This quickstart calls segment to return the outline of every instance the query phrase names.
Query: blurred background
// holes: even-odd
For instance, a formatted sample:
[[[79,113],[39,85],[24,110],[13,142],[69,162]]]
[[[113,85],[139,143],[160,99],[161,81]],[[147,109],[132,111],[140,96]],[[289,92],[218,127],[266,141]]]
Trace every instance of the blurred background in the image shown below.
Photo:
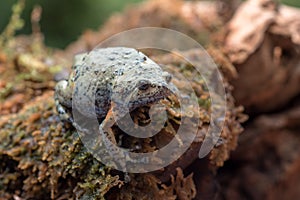
[[[25,10],[23,13],[22,17],[25,21],[25,26],[18,34],[31,34],[30,15],[34,5],[41,5],[43,9],[41,23],[41,29],[45,36],[45,41],[46,45],[59,48],[63,48],[71,42],[75,40],[87,29],[91,29],[95,30],[99,28],[102,23],[112,14],[117,12],[135,3],[142,1],[143,0],[74,0],[70,1],[62,0],[27,0]],[[0,0],[0,32],[2,32],[9,20],[12,6],[17,0]],[[286,4],[300,7],[300,0],[283,0],[282,2]]]

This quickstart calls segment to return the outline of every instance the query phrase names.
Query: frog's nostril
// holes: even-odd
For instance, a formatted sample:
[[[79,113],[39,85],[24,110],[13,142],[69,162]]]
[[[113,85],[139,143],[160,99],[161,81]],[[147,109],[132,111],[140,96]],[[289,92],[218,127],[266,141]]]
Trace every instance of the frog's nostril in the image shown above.
[[[139,80],[138,89],[141,90],[146,90],[150,87],[150,83],[148,81],[142,80],[140,82]]]

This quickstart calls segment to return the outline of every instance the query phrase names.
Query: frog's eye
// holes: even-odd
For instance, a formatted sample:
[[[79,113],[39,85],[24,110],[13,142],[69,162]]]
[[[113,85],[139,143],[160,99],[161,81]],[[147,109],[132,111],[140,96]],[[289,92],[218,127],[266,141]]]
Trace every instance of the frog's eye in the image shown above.
[[[140,80],[138,84],[138,89],[141,90],[146,90],[150,87],[150,83],[148,81],[144,80]]]

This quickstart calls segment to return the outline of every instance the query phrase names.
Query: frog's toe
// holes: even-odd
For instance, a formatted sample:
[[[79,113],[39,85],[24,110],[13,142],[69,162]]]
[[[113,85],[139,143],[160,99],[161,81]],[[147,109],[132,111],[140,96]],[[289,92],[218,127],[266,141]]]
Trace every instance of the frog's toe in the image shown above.
[[[58,103],[56,103],[56,108],[59,115],[65,115],[66,113],[66,112],[62,105]]]

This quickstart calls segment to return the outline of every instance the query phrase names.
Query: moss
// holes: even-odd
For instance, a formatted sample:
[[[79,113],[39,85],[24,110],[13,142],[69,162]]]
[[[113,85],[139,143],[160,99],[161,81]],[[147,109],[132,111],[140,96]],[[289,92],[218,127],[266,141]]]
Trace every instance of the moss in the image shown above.
[[[162,176],[153,173],[143,174],[129,174],[131,181],[127,183],[122,182],[124,174],[110,169],[102,164],[89,153],[82,144],[76,130],[69,124],[60,120],[56,111],[53,98],[53,89],[55,85],[55,77],[61,73],[61,66],[65,64],[52,53],[56,50],[50,50],[42,44],[42,40],[37,40],[33,37],[19,38],[12,38],[10,42],[1,45],[8,45],[9,52],[4,52],[6,59],[1,59],[0,53],[0,87],[2,102],[0,102],[0,170],[2,178],[0,180],[0,198],[9,199],[17,198],[28,199],[136,199],[191,199],[195,197],[197,184],[191,172],[183,172],[184,167],[178,169],[178,163],[171,164],[170,168],[166,168]],[[165,65],[166,70],[173,74],[176,80],[175,85],[181,88],[184,94],[199,103],[200,122],[197,139],[191,146],[200,145],[204,138],[206,129],[210,121],[210,96],[204,81],[200,75],[195,76],[195,69],[190,65],[168,54],[163,57],[158,56],[153,59]],[[121,138],[121,144],[130,149],[140,143],[142,153],[153,151],[166,144],[170,138],[175,137],[181,122],[181,112],[179,102],[171,96],[164,104],[168,107],[168,120],[166,125],[156,137],[144,139],[134,139],[125,135],[118,127],[114,127],[115,134]],[[231,150],[235,148],[237,138],[241,130],[239,116],[242,111],[235,108],[228,87],[228,113],[220,144],[212,152],[209,159],[213,167],[218,167],[227,159]],[[147,108],[136,109],[132,117],[142,124],[147,124]],[[195,149],[191,148],[181,159],[181,163],[191,163],[191,159],[199,159]],[[191,96],[186,84],[180,78],[182,74],[191,79],[190,84],[197,95]],[[196,59],[199,52],[195,50],[187,53],[190,59]],[[68,52],[61,53],[63,57],[68,57]],[[193,116],[187,116],[193,123]],[[33,42],[39,42],[37,47]],[[46,62],[49,58],[51,62]]]
[[[165,198],[174,199],[187,193],[189,197],[183,196],[179,199],[192,198],[195,194],[193,188],[195,187],[192,175],[186,176],[177,170],[180,175],[172,179],[168,184],[160,181],[154,174],[130,175],[131,179],[130,183],[123,183],[117,174],[122,175],[106,167],[97,160],[84,148],[76,131],[70,124],[60,121],[55,108],[53,97],[53,85],[51,79],[53,75],[42,71],[36,71],[41,74],[45,73],[47,81],[40,91],[40,95],[33,93],[25,93],[42,83],[28,79],[20,78],[19,82],[13,82],[14,89],[0,106],[5,104],[18,93],[24,93],[26,100],[18,109],[17,114],[9,113],[0,117],[0,159],[4,164],[0,165],[0,170],[4,178],[0,182],[0,193],[10,198],[15,195],[21,198],[42,199],[76,198],[87,199],[132,199],[136,198],[153,199]],[[122,143],[130,147],[140,143],[143,151],[152,151],[165,144],[170,137],[174,137],[180,123],[181,115],[178,102],[170,97],[169,101],[164,103],[169,107],[167,126],[154,138],[139,141],[124,135]],[[198,81],[202,78],[195,75],[189,66],[175,60],[167,55],[166,59],[157,57],[164,61],[167,69],[176,77],[183,71],[190,71],[187,77],[194,77],[191,84],[196,93],[195,97],[200,107],[200,119],[202,123],[199,132],[205,131],[205,127],[209,124],[210,106],[209,94],[204,88],[204,82]],[[241,131],[237,117],[241,110],[235,112],[232,99],[229,99],[229,114],[226,118],[226,128],[222,134],[222,144],[213,150],[210,159],[214,166],[220,166],[229,155],[229,151],[233,149],[238,135]],[[132,116],[138,120],[145,119],[145,111],[138,109]],[[166,171],[164,176],[171,178],[176,172]],[[17,68],[13,65],[8,65],[13,72],[17,75]],[[123,134],[116,126],[114,130],[117,135]],[[182,88],[185,92],[185,85],[179,82]],[[192,158],[183,156],[182,160]],[[15,91],[22,84],[20,91]],[[199,140],[203,139],[204,135],[200,135]],[[192,156],[197,158],[196,154]],[[13,103],[10,108],[14,107]]]
[[[24,25],[24,22],[22,18],[21,19],[21,15],[24,9],[25,5],[25,0],[18,0],[18,1],[12,8],[12,14],[10,20],[8,24],[1,35],[0,36],[0,47],[4,47],[7,46],[7,43],[14,38],[16,31],[21,29]]]
[[[1,125],[0,130],[1,141],[0,148],[0,156],[8,158],[14,165],[4,177],[0,183],[2,191],[10,191],[11,195],[16,194],[20,191],[22,192],[18,195],[23,198],[44,199],[55,199],[63,195],[66,189],[70,191],[69,195],[73,196],[71,191],[75,190],[75,196],[93,196],[94,199],[102,199],[105,193],[112,187],[121,184],[117,176],[109,175],[109,169],[104,166],[91,155],[82,145],[74,129],[69,129],[62,124],[57,116],[52,98],[53,93],[50,92],[38,98],[22,109],[18,115],[13,115],[5,119],[0,120]],[[1,169],[4,173],[9,166],[3,165]],[[49,112],[46,117],[40,114]],[[19,184],[11,188],[17,181]]]

